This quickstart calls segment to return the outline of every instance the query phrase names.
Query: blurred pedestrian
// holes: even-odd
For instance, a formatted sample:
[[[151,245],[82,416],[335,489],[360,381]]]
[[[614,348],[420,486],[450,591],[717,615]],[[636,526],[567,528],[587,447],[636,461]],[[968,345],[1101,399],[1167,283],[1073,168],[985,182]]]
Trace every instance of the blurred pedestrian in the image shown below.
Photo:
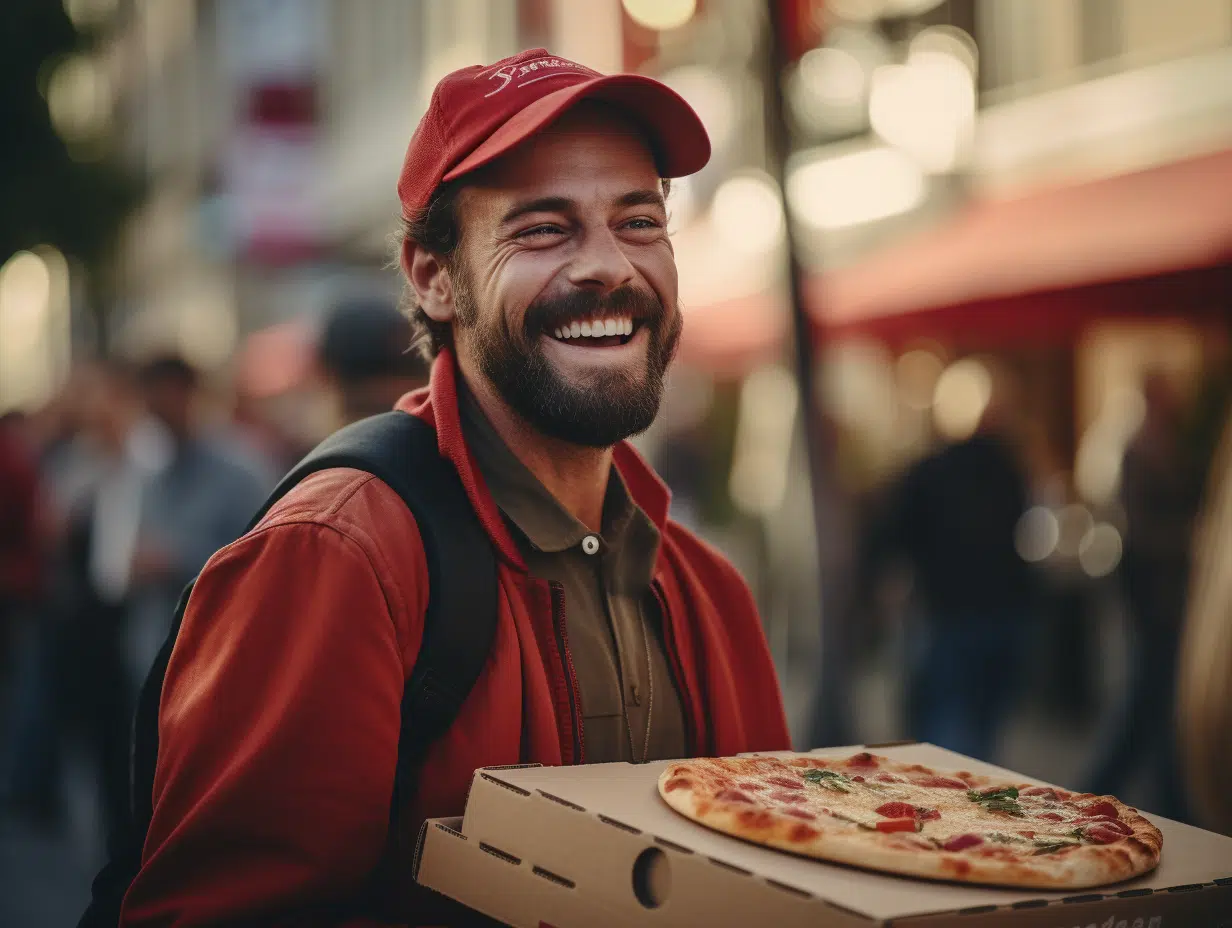
[[[893,495],[891,532],[897,548],[905,554],[914,571],[916,600],[907,628],[905,711],[909,735],[983,760],[993,759],[998,734],[1012,706],[1023,663],[1027,624],[1035,593],[1034,578],[1015,548],[1015,529],[1027,505],[1028,482],[1004,428],[1005,397],[995,392],[973,433],[921,459],[905,475]]]
[[[338,302],[328,314],[322,329],[318,351],[320,364],[335,395],[342,425],[392,409],[399,397],[428,383],[428,363],[422,354],[411,347],[412,331],[410,320],[398,308],[392,300],[352,298]]]
[[[124,900],[124,926],[287,922],[328,909],[331,923],[355,923],[361,911],[397,912],[390,922],[424,925],[426,898],[374,879],[413,839],[424,817],[459,814],[475,767],[503,763],[569,764],[785,749],[790,744],[775,672],[752,597],[733,566],[668,517],[664,485],[624,439],[651,426],[682,325],[662,179],[698,171],[710,149],[702,123],[685,102],[657,81],[625,74],[611,79],[538,48],[492,65],[467,68],[443,77],[409,147],[398,188],[407,227],[400,260],[409,282],[416,333],[435,360],[429,389],[405,396],[397,405],[436,431],[432,446],[454,472],[496,559],[495,637],[485,667],[455,721],[420,766],[414,790],[390,820],[402,696],[421,646],[431,571],[417,525],[390,485],[351,469],[315,473],[281,499],[254,531],[210,562],[193,590],[161,692],[156,785],[141,869]]]
[[[134,687],[140,683],[165,637],[181,590],[198,573],[213,553],[238,538],[276,481],[267,464],[223,428],[210,428],[203,420],[200,373],[179,355],[169,354],[148,360],[137,372],[142,396],[161,433],[141,495],[137,532],[129,568],[131,588],[129,628],[126,636],[127,660]]]
[[[1232,768],[1232,555],[1232,416],[1227,417],[1223,438],[1213,465],[1197,541],[1179,664],[1179,696],[1178,729],[1181,752],[1199,823],[1232,836],[1232,793],[1228,788],[1229,772]]]
[[[1126,539],[1120,568],[1129,623],[1130,667],[1126,698],[1100,747],[1087,788],[1100,794],[1117,794],[1141,771],[1148,772],[1149,810],[1168,817],[1185,819],[1186,811],[1174,733],[1176,666],[1189,577],[1193,529],[1201,491],[1200,471],[1182,443],[1182,400],[1165,376],[1153,373],[1144,381],[1145,419],[1124,453],[1121,480],[1121,499],[1126,519]]]

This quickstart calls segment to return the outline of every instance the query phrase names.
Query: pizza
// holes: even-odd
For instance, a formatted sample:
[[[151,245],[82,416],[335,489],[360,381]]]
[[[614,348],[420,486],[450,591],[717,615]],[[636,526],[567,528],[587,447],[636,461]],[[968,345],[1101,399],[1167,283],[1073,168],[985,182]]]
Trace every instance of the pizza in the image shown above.
[[[806,856],[910,876],[993,885],[1069,889],[1086,888],[1122,880],[1152,870],[1159,862],[1163,835],[1143,815],[1113,798],[1024,783],[1009,783],[964,771],[942,771],[865,752],[846,757],[819,756],[703,758],[669,763],[658,781],[659,793],[672,809],[703,825],[742,839]]]

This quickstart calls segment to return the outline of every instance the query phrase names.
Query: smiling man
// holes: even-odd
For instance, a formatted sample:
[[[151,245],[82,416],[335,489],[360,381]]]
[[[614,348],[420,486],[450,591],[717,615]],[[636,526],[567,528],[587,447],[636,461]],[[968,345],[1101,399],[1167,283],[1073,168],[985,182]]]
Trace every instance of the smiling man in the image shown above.
[[[709,158],[709,143],[698,117],[680,97],[654,80],[628,75],[606,77],[538,48],[490,66],[466,68],[442,79],[409,147],[398,187],[406,233],[400,252],[413,321],[434,364],[431,385],[397,404],[434,428],[439,455],[455,469],[497,563],[496,631],[483,670],[446,734],[431,744],[393,836],[389,825],[402,695],[419,655],[430,594],[428,557],[415,519],[389,486],[362,472],[333,468],[308,477],[278,503],[251,533],[213,558],[193,592],[162,688],[153,814],[139,873],[124,901],[123,925],[372,925],[360,913],[385,912],[390,924],[422,924],[434,903],[408,890],[409,870],[391,883],[372,877],[406,865],[395,859],[425,817],[460,814],[476,767],[518,763],[573,764],[731,754],[790,746],[777,683],[753,600],[738,573],[719,554],[667,518],[668,491],[625,440],[653,423],[681,328],[676,269],[667,230],[666,179],[696,172]]]

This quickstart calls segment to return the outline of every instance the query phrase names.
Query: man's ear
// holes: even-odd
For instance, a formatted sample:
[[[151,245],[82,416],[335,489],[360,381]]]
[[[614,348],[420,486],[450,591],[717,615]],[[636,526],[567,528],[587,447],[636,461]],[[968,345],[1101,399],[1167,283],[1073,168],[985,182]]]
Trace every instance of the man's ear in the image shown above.
[[[456,311],[451,274],[442,258],[408,240],[401,250],[401,264],[408,281],[416,296],[417,301],[429,318],[436,322],[452,322]]]

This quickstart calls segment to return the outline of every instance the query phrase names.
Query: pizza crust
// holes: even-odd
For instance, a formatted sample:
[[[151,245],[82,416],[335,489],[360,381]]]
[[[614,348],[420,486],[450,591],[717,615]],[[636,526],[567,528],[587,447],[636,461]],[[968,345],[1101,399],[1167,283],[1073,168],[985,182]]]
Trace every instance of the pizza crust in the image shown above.
[[[967,790],[920,787],[916,781],[937,777],[960,781],[969,789],[982,790],[1010,785],[963,771],[941,771],[863,753],[854,757],[871,758],[873,776],[902,777],[908,782],[867,786],[919,805],[938,805],[940,819],[922,823],[921,830],[890,833],[870,830],[880,817],[865,807],[882,796],[866,797],[864,788],[856,789],[860,803],[849,793],[824,791],[812,784],[788,788],[782,785],[809,769],[852,771],[863,767],[841,766],[852,759],[801,756],[787,760],[757,757],[690,760],[671,763],[659,778],[659,795],[678,813],[725,834],[799,855],[908,876],[991,885],[1056,889],[1081,889],[1118,882],[1154,869],[1159,860],[1163,836],[1146,818],[1114,798],[1059,791],[1066,799],[1056,807],[1071,815],[1071,806],[1111,803],[1130,834],[1106,844],[1076,844],[1051,853],[1041,852],[1014,827],[1036,822],[989,812],[968,798]],[[991,843],[956,851],[941,850],[938,841],[954,830],[1000,836],[1015,843]],[[1025,791],[1036,784],[1012,784]],[[1055,826],[1042,822],[1041,831]]]

